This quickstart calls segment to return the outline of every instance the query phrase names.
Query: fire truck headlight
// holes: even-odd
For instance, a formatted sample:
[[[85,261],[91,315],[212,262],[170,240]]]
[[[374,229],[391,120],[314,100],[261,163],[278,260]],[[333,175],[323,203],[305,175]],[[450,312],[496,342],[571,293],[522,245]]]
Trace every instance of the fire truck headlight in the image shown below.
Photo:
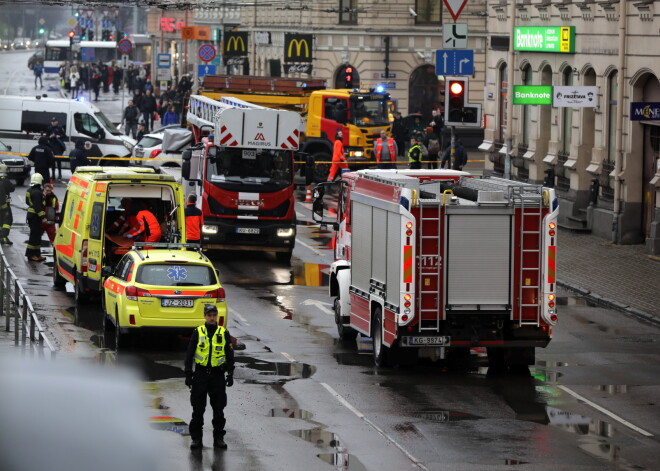
[[[354,157],[363,157],[364,154],[363,151],[356,151],[353,153]]]
[[[283,238],[289,238],[293,236],[294,236],[295,232],[293,228],[278,228],[276,232],[276,236]]]
[[[218,226],[214,225],[203,225],[202,228],[202,232],[205,234],[217,234],[218,232]]]

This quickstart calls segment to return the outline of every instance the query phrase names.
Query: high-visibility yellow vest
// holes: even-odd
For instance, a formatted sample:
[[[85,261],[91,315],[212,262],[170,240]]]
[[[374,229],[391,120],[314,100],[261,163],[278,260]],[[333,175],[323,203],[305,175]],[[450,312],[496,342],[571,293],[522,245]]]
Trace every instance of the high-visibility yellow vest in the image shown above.
[[[226,362],[225,349],[225,327],[219,326],[210,340],[209,341],[206,325],[197,326],[198,336],[198,342],[194,358],[196,363],[204,366],[208,365],[209,353],[212,349],[211,363],[211,367],[215,367],[220,366]]]

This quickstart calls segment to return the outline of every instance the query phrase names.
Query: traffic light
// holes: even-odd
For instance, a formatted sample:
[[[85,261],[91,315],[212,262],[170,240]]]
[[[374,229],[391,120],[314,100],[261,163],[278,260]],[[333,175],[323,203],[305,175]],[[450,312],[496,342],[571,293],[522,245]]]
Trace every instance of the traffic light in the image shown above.
[[[68,35],[69,37],[70,42],[70,46],[74,45],[73,44],[73,38],[75,34],[74,31],[70,31]]]
[[[451,78],[446,81],[446,86],[444,99],[445,101],[445,125],[450,126],[454,125],[465,126],[481,126],[481,105],[468,103],[468,78]]]
[[[352,66],[345,66],[344,69],[344,84],[345,88],[353,89],[353,75],[354,71]]]
[[[91,41],[94,40],[94,30],[92,29],[87,29],[87,40]]]
[[[41,27],[40,27],[38,31],[39,35],[43,35],[45,32],[45,28]]]

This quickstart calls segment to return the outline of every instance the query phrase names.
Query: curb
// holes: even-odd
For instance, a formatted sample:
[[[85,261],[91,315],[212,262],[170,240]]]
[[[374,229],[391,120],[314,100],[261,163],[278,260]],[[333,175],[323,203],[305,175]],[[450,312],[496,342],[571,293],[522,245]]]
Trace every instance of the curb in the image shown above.
[[[593,303],[599,306],[621,312],[643,322],[650,324],[656,327],[660,327],[660,320],[658,317],[623,303],[604,297],[585,288],[565,282],[561,280],[557,280],[557,285],[562,287],[574,293],[576,293]]]

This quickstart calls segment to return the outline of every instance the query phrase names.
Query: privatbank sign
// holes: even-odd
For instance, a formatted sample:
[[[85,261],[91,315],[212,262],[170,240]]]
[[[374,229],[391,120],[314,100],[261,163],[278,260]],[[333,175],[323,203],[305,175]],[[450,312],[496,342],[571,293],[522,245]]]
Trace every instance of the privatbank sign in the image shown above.
[[[513,85],[513,105],[552,105],[553,99],[552,86],[538,85],[537,86],[531,85]]]
[[[554,107],[597,107],[597,96],[598,90],[596,86],[553,86],[553,101],[552,103]]]
[[[521,26],[515,28],[513,50],[518,51],[550,52],[559,53],[575,53],[575,26],[543,26],[539,27],[535,26]]]

